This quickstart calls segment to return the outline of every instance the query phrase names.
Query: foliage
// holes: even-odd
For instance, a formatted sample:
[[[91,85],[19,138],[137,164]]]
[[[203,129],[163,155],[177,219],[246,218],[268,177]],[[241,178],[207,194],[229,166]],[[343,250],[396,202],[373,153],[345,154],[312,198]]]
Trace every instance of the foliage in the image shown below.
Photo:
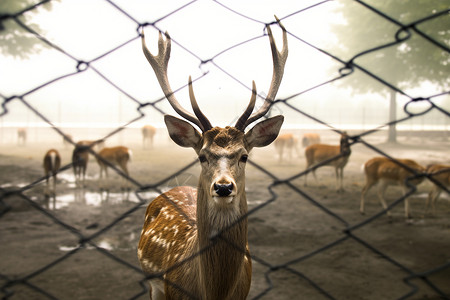
[[[450,46],[450,18],[448,1],[438,0],[387,0],[383,1],[369,0],[364,2],[356,1],[342,1],[335,12],[340,14],[343,18],[344,22],[333,27],[332,31],[338,37],[341,50],[348,55],[349,60],[360,52],[375,48],[382,45],[393,44],[388,47],[356,57],[355,62],[391,84],[399,88],[410,88],[415,87],[427,81],[446,89],[450,86],[450,76],[448,76],[448,68],[450,64],[450,56],[448,50]],[[372,80],[367,80],[369,76],[350,76],[355,92],[386,92],[389,88],[385,85],[374,85]],[[432,39],[424,38],[421,33]]]
[[[45,44],[39,43],[38,39],[20,24],[24,24],[28,27],[35,31],[41,31],[38,25],[32,22],[32,18],[33,14],[37,13],[41,7],[47,10],[52,9],[52,3],[48,0],[41,1],[39,2],[35,0],[0,0],[0,52],[4,55],[22,59],[27,58],[31,54],[39,52]]]

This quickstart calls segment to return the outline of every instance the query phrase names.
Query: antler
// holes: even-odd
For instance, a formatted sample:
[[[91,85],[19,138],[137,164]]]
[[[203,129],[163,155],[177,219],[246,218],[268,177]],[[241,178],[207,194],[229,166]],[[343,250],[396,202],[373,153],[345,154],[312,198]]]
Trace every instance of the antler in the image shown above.
[[[262,117],[267,113],[274,100],[280,86],[284,72],[284,69],[288,54],[287,34],[285,27],[281,23],[279,19],[275,16],[277,22],[283,32],[283,47],[281,52],[279,52],[276,46],[270,26],[267,24],[267,29],[271,47],[273,60],[273,74],[271,84],[264,103],[259,110],[252,114],[251,113],[254,107],[254,98],[256,94],[256,88],[253,81],[252,98],[247,108],[236,123],[235,127],[243,132],[248,125]]]
[[[159,83],[167,99],[175,111],[181,116],[195,124],[204,132],[212,128],[210,122],[200,110],[193,93],[191,78],[189,76],[189,92],[191,103],[195,116],[188,112],[178,102],[169,84],[167,72],[171,49],[171,39],[167,31],[165,34],[166,39],[165,42],[160,31],[159,33],[158,46],[158,55],[156,56],[152,55],[146,46],[145,41],[144,33],[142,29],[141,42],[142,40],[142,48],[145,56],[152,67]]]

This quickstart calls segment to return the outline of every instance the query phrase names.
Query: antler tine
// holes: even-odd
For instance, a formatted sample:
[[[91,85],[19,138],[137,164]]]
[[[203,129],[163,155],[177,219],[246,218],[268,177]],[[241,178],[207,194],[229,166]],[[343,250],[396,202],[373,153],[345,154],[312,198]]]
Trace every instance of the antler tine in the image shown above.
[[[203,131],[206,131],[213,128],[210,122],[207,118],[201,111],[197,103],[194,93],[193,89],[192,84],[191,76],[189,76],[189,93],[191,104],[192,107],[195,114],[202,125],[203,127]]]
[[[287,33],[285,28],[282,24],[280,20],[275,16],[277,22],[283,32],[283,47],[280,53],[276,46],[271,29],[269,25],[267,25],[267,29],[272,53],[273,63],[273,74],[271,84],[264,103],[259,110],[252,114],[246,121],[244,126],[242,130],[246,128],[248,125],[262,117],[266,114],[272,105],[281,83],[283,77],[285,64],[288,56],[288,52]]]
[[[144,32],[142,29],[141,42],[142,40],[142,48],[145,56],[152,67],[159,83],[167,99],[175,111],[181,116],[187,120],[195,124],[196,124],[204,133],[205,129],[201,121],[182,107],[177,100],[170,86],[167,73],[168,67],[168,63],[170,58],[171,46],[171,39],[168,33],[166,31],[165,34],[166,40],[164,41],[163,37],[161,32],[159,32],[158,47],[158,56],[153,56],[146,46]]]
[[[257,92],[256,89],[256,85],[254,81],[252,81],[252,96],[250,101],[249,104],[244,112],[241,116],[237,121],[235,127],[237,129],[241,131],[244,131],[245,127],[245,123],[251,114],[253,110],[255,105]]]

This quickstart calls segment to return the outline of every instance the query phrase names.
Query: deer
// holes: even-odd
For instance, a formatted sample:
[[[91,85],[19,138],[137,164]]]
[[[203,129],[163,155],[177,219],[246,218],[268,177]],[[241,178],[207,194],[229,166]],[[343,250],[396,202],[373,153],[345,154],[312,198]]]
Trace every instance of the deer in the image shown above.
[[[430,191],[426,202],[425,213],[426,214],[428,210],[429,205],[431,202],[432,210],[434,215],[436,214],[435,205],[436,201],[438,200],[441,193],[444,189],[449,194],[450,180],[450,165],[436,164],[432,164],[426,167],[426,172],[429,176],[430,181],[432,181],[433,185],[432,189]]]
[[[20,145],[25,146],[27,141],[27,129],[25,128],[18,128],[17,131],[17,144]]]
[[[295,150],[298,155],[298,150],[297,146],[298,142],[297,138],[291,133],[283,133],[285,134],[280,134],[276,140],[275,140],[274,144],[279,156],[279,162],[281,163],[283,159],[283,154],[285,147],[288,153],[288,157],[291,158],[292,156],[292,151]]]
[[[302,139],[302,145],[303,147],[307,147],[314,144],[319,144],[321,140],[320,139],[320,135],[316,133],[304,133]]]
[[[143,32],[141,37],[144,54],[150,64],[165,95],[174,110],[185,120],[166,114],[164,119],[170,138],[179,146],[193,148],[197,155],[201,168],[197,188],[182,186],[173,188],[151,201],[147,208],[137,252],[141,267],[150,284],[150,299],[245,299],[250,289],[252,269],[252,263],[248,243],[247,205],[245,187],[245,167],[249,153],[255,147],[265,147],[276,139],[284,119],[281,115],[272,117],[259,122],[246,132],[244,128],[266,115],[273,103],[281,82],[288,53],[286,29],[277,18],[277,23],[283,31],[283,47],[280,53],[277,49],[270,26],[266,25],[273,57],[273,71],[271,83],[263,105],[254,111],[257,92],[255,82],[252,83],[252,94],[249,104],[234,126],[220,127],[213,127],[198,105],[193,91],[191,77],[189,77],[189,96],[194,114],[181,107],[170,87],[167,74],[167,69],[171,48],[171,38],[166,31],[164,40],[160,31],[158,41],[159,51],[157,56],[152,55],[146,46]],[[200,128],[201,134],[194,126]]]
[[[153,142],[154,136],[156,132],[156,128],[154,126],[150,125],[145,125],[141,128],[143,140],[143,148],[146,149],[147,145],[150,144],[150,148],[153,148]]]
[[[89,141],[91,140],[83,140],[76,143],[74,149],[72,153],[72,165],[74,173],[76,185],[84,187],[85,183],[86,172],[89,159],[89,153],[93,147],[98,146],[96,147],[101,147],[105,144],[103,140]]]
[[[61,166],[61,157],[59,153],[56,149],[49,149],[44,156],[43,163],[44,173],[46,178],[47,192],[51,192],[54,194],[56,193],[56,189],[57,173]],[[53,184],[51,188],[50,186],[50,177],[54,178],[53,179]]]
[[[99,164],[100,170],[99,180],[101,181],[103,177],[103,172],[107,180],[108,177],[107,168],[111,165],[119,167],[127,177],[129,174],[127,165],[130,160],[132,155],[132,151],[128,148],[124,146],[117,146],[115,147],[104,148],[97,153],[96,159],[98,164]]]
[[[366,162],[363,167],[365,175],[365,184],[362,191],[360,206],[360,213],[364,215],[365,211],[364,208],[365,196],[372,186],[378,183],[378,197],[383,208],[387,210],[387,205],[384,198],[384,193],[389,185],[399,186],[403,189],[403,194],[405,197],[410,187],[408,186],[416,186],[423,181],[424,177],[417,176],[425,171],[425,168],[413,160],[409,159],[393,159],[385,157],[374,157]],[[411,218],[409,203],[408,199],[406,197],[404,200],[405,218]],[[390,211],[387,212],[388,217],[392,217]]]
[[[342,192],[344,190],[343,185],[343,170],[347,163],[351,154],[351,151],[348,134],[345,131],[341,133],[340,145],[316,144],[308,146],[305,150],[305,155],[307,162],[306,170],[312,168],[312,172],[316,181],[317,179],[315,172],[317,168],[324,166],[331,166],[335,168],[336,180],[336,187],[338,192]],[[307,172],[305,175],[305,186],[307,186]]]

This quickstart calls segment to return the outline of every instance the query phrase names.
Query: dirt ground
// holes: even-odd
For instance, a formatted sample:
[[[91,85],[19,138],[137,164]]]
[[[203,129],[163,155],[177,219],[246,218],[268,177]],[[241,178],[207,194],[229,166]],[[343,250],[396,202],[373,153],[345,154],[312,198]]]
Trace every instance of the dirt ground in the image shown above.
[[[425,200],[432,183],[424,182],[418,187],[418,192],[410,198],[413,218],[405,222],[403,202],[392,208],[392,218],[382,215],[370,221],[381,209],[374,189],[369,192],[365,215],[359,214],[359,201],[364,179],[361,168],[365,161],[378,154],[361,144],[354,144],[349,162],[344,171],[345,192],[336,192],[334,170],[328,167],[317,170],[318,183],[309,175],[309,185],[305,188],[302,177],[283,182],[305,169],[304,154],[279,162],[273,146],[255,150],[250,159],[259,166],[249,163],[247,167],[247,196],[251,213],[249,217],[249,241],[254,263],[252,285],[249,298],[274,299],[398,299],[411,294],[408,299],[441,299],[435,288],[450,296],[450,200],[448,195],[441,195],[436,214],[424,214]],[[117,174],[110,173],[110,195],[100,192],[98,178],[99,167],[93,158],[89,163],[86,187],[83,191],[75,187],[71,168],[61,172],[58,180],[56,201],[46,201],[42,165],[43,154],[50,148],[55,147],[61,152],[64,166],[69,163],[72,149],[60,143],[52,144],[35,142],[22,146],[4,142],[0,150],[0,296],[10,299],[148,299],[136,254],[136,249],[147,203],[154,197],[157,191],[150,189],[128,195],[120,190],[123,183]],[[177,185],[196,185],[200,168],[196,165],[174,176],[177,171],[196,159],[193,150],[180,148],[165,137],[160,137],[160,143],[152,149],[143,149],[139,142],[127,144],[133,151],[133,158],[129,165],[130,174],[137,185],[153,187],[157,183],[162,190]],[[375,138],[367,140],[393,157],[413,158],[423,165],[436,162],[449,163],[450,142],[437,139],[415,138],[402,138],[397,146],[382,143],[383,138]],[[401,189],[392,187],[387,190],[388,204],[401,196]],[[337,136],[332,136],[324,142],[337,143]],[[13,192],[24,187],[23,196]],[[411,272],[425,278],[410,277]],[[277,196],[273,200],[271,191]],[[141,204],[138,196],[144,200]]]

